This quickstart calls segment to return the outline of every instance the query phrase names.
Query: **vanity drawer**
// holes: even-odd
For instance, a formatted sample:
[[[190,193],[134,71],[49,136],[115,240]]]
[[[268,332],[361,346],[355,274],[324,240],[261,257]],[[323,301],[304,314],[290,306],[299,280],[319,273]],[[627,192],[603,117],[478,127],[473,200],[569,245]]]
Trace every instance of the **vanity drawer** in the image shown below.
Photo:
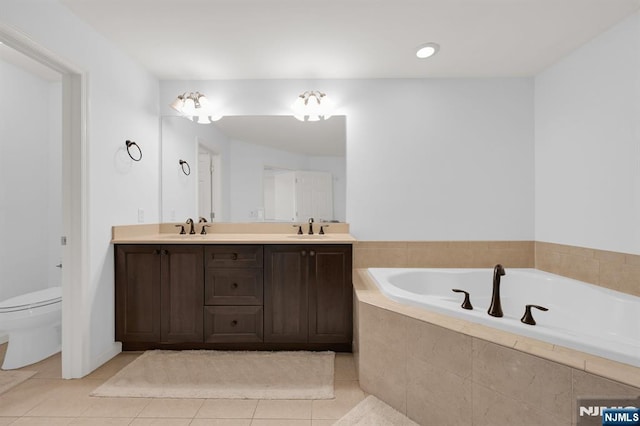
[[[205,342],[263,342],[263,310],[261,306],[204,306],[204,336]]]
[[[205,262],[207,267],[228,267],[233,268],[256,267],[262,267],[263,263],[263,250],[261,245],[216,245],[214,246],[209,246],[205,248]]]
[[[262,305],[263,301],[263,272],[262,268],[247,268],[243,269],[221,268],[207,268],[205,276],[205,305]]]

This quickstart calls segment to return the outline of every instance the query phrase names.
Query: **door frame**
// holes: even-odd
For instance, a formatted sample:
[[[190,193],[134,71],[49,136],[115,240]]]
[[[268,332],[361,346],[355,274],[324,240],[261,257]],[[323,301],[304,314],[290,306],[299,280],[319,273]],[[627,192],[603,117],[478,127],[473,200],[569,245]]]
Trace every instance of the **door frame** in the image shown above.
[[[196,141],[196,160],[198,171],[198,177],[196,191],[196,210],[199,214],[200,207],[199,184],[199,157],[201,153],[207,153],[210,158],[210,166],[213,170],[210,175],[211,183],[211,203],[213,211],[215,215],[215,219],[211,221],[210,217],[206,217],[206,219],[212,222],[218,222],[223,221],[222,214],[222,198],[221,194],[222,188],[221,181],[222,177],[221,172],[221,157],[220,153],[210,148],[205,140],[197,136]]]
[[[62,251],[62,336],[62,378],[80,378],[89,372],[90,365],[88,332],[89,328],[88,319],[87,286],[89,282],[88,265],[89,254],[88,233],[88,141],[87,132],[88,92],[87,73],[31,39],[28,35],[4,23],[0,23],[0,39],[3,43],[48,67],[62,74],[62,201],[63,233],[66,238],[66,244]]]

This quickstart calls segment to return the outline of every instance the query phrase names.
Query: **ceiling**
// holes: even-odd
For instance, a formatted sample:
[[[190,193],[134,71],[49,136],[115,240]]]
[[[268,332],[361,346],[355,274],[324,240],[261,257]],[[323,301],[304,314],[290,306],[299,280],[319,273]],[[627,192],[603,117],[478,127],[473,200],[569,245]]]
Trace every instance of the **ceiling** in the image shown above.
[[[302,122],[291,116],[226,116],[213,124],[230,139],[263,145],[284,151],[313,156],[327,156],[344,157],[346,146],[346,120],[344,116],[334,116],[328,120],[312,122]]]
[[[639,9],[640,0],[279,0],[60,0],[63,4],[161,79],[273,79],[312,78],[400,78],[529,76],[534,75]],[[418,60],[415,56],[415,47],[426,42],[438,42],[441,46],[439,53],[430,59]]]

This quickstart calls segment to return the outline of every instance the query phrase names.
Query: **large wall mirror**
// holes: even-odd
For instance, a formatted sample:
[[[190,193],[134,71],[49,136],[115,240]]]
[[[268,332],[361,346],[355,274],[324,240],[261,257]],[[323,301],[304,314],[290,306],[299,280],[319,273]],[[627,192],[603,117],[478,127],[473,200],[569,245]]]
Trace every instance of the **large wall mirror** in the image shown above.
[[[346,117],[335,116],[326,121],[301,122],[290,116],[228,116],[212,124],[198,124],[179,116],[164,116],[162,120],[162,179],[162,222],[180,222],[190,218],[205,217],[208,221],[227,222],[302,222],[312,217],[317,221],[346,221]]]

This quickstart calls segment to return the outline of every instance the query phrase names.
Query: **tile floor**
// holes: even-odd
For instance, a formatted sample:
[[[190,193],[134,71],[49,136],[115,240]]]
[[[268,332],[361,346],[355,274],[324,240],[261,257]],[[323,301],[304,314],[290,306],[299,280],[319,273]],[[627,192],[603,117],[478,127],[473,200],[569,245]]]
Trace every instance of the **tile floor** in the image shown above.
[[[28,380],[0,395],[0,425],[45,425],[49,426],[66,425],[172,425],[259,426],[320,426],[331,425],[367,396],[359,387],[352,354],[336,354],[335,367],[335,400],[254,400],[188,399],[120,398],[89,397],[89,393],[138,356],[139,352],[120,354],[85,378],[74,380],[61,380],[60,353],[24,369],[38,372]],[[0,346],[0,360],[4,357],[5,344]]]

